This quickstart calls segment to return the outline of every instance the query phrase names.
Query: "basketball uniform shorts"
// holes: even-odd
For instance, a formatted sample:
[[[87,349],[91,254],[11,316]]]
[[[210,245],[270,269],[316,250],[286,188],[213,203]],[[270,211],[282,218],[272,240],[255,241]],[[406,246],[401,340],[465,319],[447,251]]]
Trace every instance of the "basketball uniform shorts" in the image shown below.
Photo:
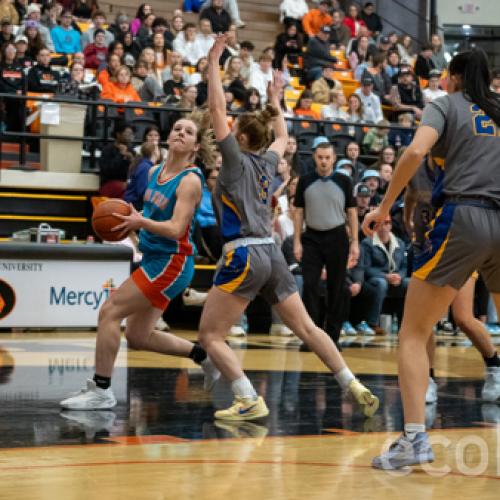
[[[194,259],[193,255],[171,254],[155,258],[144,255],[143,259],[139,268],[132,273],[132,279],[136,285],[155,308],[165,310],[172,299],[179,295],[191,282],[194,272]]]
[[[233,250],[225,251],[218,263],[213,284],[221,290],[241,297],[251,301],[260,293],[269,304],[274,305],[281,302],[297,291],[297,286],[280,249],[276,244],[242,246]]]
[[[446,203],[437,213],[431,224],[423,247],[415,259],[413,277],[441,286],[448,285],[459,290],[476,271],[480,272],[490,292],[495,293],[500,293],[500,212],[498,208],[482,206],[476,204]]]

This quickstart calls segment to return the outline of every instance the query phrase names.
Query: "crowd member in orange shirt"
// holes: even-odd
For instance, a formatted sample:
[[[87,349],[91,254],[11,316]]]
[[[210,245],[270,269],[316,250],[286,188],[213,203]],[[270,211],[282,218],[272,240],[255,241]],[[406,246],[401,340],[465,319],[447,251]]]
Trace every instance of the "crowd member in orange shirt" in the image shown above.
[[[305,33],[310,36],[316,36],[322,26],[327,25],[332,25],[333,19],[328,13],[328,11],[330,4],[328,0],[322,0],[319,4],[319,8],[309,10],[309,12],[303,17],[302,22]]]
[[[107,66],[98,72],[97,80],[103,89],[107,86],[112,78],[116,78],[117,72],[122,65],[120,57],[116,54],[108,53],[107,60]]]
[[[131,83],[131,74],[130,69],[126,66],[121,66],[116,73],[116,78],[111,79],[104,88],[101,94],[101,99],[109,99],[117,103],[138,102],[142,101]]]
[[[294,114],[298,116],[303,116],[315,119],[320,121],[321,117],[317,111],[312,110],[311,108],[313,101],[313,93],[309,90],[304,90],[299,98],[297,102],[294,110]]]

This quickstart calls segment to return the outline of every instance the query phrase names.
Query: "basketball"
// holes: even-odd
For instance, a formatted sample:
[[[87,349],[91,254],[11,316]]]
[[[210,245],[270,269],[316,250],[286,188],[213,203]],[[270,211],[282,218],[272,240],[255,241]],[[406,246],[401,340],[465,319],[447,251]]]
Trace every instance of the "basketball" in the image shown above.
[[[123,221],[112,214],[117,213],[123,215],[130,215],[131,211],[130,207],[127,202],[121,199],[110,199],[98,204],[93,213],[92,220],[92,226],[96,234],[104,241],[119,241],[125,238],[120,231],[116,232],[111,230]]]

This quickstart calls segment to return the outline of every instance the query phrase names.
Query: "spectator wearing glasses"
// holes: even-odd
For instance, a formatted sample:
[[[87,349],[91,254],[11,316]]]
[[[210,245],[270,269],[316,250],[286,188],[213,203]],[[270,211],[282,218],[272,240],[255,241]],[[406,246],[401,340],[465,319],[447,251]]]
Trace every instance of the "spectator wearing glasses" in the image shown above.
[[[60,26],[56,27],[51,30],[51,36],[54,43],[54,48],[56,52],[64,54],[73,54],[81,51],[81,36],[79,31],[78,31],[72,26],[73,18],[71,11],[67,10],[62,13]]]

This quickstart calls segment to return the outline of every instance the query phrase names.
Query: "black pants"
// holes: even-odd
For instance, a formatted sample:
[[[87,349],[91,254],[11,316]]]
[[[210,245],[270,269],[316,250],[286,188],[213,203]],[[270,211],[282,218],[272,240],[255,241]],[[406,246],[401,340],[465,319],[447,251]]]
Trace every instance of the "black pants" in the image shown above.
[[[346,231],[346,227],[343,225],[328,231],[316,231],[308,228],[302,236],[303,253],[302,260],[302,272],[304,281],[303,298],[306,309],[317,326],[324,328],[330,337],[337,343],[340,336],[340,331],[343,319],[344,299],[344,291],[347,263],[349,251],[349,243]],[[325,265],[327,273],[327,305],[325,325],[320,322],[320,279],[322,270]]]

